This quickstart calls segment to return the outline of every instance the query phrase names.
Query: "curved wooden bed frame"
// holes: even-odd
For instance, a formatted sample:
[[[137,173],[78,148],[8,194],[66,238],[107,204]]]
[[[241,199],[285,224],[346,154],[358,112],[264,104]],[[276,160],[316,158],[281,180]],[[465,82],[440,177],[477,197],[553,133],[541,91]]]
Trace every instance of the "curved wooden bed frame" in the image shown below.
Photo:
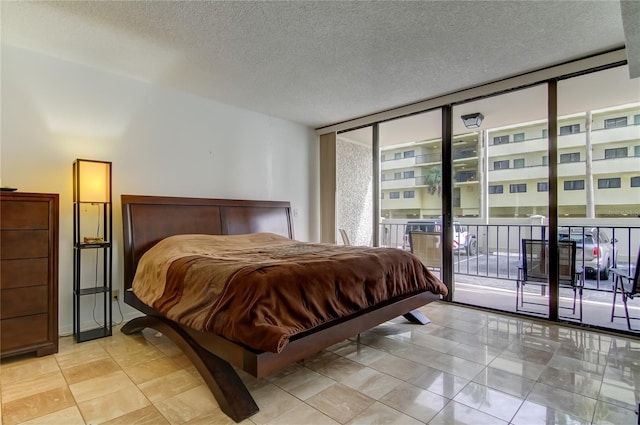
[[[122,333],[131,334],[148,327],[163,333],[177,345],[193,363],[209,387],[223,411],[238,423],[260,410],[235,370],[234,365],[259,379],[287,365],[310,356],[328,347],[403,314],[411,322],[426,324],[429,320],[414,309],[441,298],[437,293],[425,292],[376,306],[349,317],[337,320],[294,337],[280,353],[262,352],[230,341],[216,334],[197,331],[167,319],[140,301],[131,290],[137,264],[141,256],[156,243],[166,237],[178,234],[240,234],[262,232],[270,232],[293,238],[293,230],[289,202],[235,200],[121,195],[124,232],[124,301],[147,315],[130,321],[122,327]]]

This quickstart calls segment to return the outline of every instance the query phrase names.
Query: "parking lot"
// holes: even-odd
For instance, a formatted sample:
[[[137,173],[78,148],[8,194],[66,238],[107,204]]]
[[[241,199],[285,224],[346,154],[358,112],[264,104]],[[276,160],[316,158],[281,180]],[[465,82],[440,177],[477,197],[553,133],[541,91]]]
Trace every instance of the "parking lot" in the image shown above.
[[[454,255],[454,273],[458,275],[463,275],[493,278],[496,282],[491,284],[492,287],[502,287],[506,289],[513,289],[517,278],[518,269],[520,262],[519,254],[496,253],[482,254],[474,256],[468,256],[463,253],[456,252]],[[602,280],[596,275],[587,275],[585,278],[585,289],[594,289],[598,290],[611,291],[613,280],[613,275],[607,280]],[[618,268],[628,270],[629,262],[618,262]],[[483,279],[482,282],[486,285],[487,280]],[[464,280],[472,282],[472,278]]]

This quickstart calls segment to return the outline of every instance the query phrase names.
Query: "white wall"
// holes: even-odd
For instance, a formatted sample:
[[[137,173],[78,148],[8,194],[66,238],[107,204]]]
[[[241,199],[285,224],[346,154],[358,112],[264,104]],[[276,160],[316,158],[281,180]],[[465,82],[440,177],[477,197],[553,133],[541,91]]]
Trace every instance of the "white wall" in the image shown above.
[[[16,187],[23,192],[60,193],[59,319],[61,334],[72,331],[72,162],[77,158],[113,161],[114,233],[114,288],[123,289],[121,194],[180,196],[291,201],[294,212],[294,235],[297,240],[319,240],[318,193],[318,156],[317,137],[308,127],[173,90],[74,64],[2,44],[0,176],[2,186]],[[136,313],[124,305],[125,318]],[[89,310],[87,315],[82,321],[91,321]],[[115,307],[114,320],[119,315]]]

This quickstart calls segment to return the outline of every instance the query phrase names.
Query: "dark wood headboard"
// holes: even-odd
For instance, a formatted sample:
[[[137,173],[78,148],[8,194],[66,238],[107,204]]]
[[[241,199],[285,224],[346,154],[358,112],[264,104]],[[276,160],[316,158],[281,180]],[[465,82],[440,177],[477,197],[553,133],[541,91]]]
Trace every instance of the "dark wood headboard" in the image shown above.
[[[124,253],[124,290],[130,289],[138,262],[141,256],[155,244],[164,238],[180,234],[203,234],[228,235],[264,232],[270,232],[293,238],[293,230],[290,203],[282,201],[266,201],[165,197],[130,195],[121,195],[123,219]]]

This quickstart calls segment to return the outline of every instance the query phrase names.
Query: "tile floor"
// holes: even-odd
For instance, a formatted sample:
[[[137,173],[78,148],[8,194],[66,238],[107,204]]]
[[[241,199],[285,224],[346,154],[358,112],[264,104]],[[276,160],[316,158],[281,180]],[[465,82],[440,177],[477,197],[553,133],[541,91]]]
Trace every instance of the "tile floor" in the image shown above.
[[[252,424],[480,424],[638,424],[635,410],[640,400],[640,340],[503,315],[437,302],[420,309],[433,321],[425,326],[408,324],[401,317],[362,334],[359,340],[347,340],[264,380],[240,374],[261,409],[243,424]],[[5,425],[24,424],[150,424],[228,424],[233,422],[221,412],[205,384],[189,361],[168,339],[149,330],[135,336],[127,336],[115,329],[113,337],[77,344],[69,337],[61,338],[59,354],[38,358],[30,356],[3,360],[0,369],[1,423]]]

